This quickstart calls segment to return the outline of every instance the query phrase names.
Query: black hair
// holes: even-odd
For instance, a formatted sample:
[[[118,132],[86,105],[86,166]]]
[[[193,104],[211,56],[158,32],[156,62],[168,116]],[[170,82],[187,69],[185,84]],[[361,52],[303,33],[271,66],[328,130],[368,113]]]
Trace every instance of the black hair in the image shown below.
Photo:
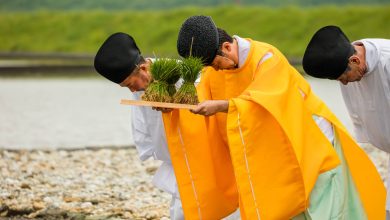
[[[233,37],[232,37],[224,30],[220,28],[217,28],[219,41],[218,46],[217,56],[218,55],[223,55],[222,50],[222,44],[225,42],[233,43]]]
[[[341,74],[340,73],[340,77],[342,74],[347,72],[351,70],[351,68],[349,64],[349,60],[348,63],[346,70]],[[350,57],[353,55],[357,54],[357,50],[353,47],[352,46],[353,51],[352,49],[352,55],[351,53]]]
[[[356,51],[355,47],[351,48],[353,49],[353,54],[351,56],[354,54],[357,54],[357,49]]]

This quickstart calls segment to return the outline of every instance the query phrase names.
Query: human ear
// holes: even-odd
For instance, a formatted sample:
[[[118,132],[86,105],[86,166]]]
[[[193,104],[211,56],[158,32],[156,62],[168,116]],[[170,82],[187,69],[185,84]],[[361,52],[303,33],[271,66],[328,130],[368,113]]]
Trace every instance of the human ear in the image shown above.
[[[349,58],[349,62],[353,64],[360,64],[360,59],[356,56],[354,55]]]
[[[151,80],[151,76],[152,77],[149,71],[148,65],[145,63],[141,64],[139,66],[139,75],[142,79],[147,80]]]
[[[226,53],[230,52],[232,48],[230,43],[226,41],[226,43],[225,41],[222,45],[222,50],[223,52],[226,51],[225,53]]]
[[[143,71],[147,71],[147,67],[146,63],[143,63],[139,65],[139,69]]]

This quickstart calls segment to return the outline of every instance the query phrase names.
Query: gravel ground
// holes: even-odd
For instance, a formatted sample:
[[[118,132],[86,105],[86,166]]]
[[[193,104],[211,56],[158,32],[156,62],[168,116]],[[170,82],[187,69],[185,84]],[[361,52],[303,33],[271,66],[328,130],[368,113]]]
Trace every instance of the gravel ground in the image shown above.
[[[169,210],[170,195],[155,188],[151,183],[152,177],[159,165],[157,161],[149,160],[143,163],[139,160],[135,149],[131,147],[119,149],[115,148],[103,149],[57,150],[47,151],[35,150],[31,151],[21,150],[0,150],[0,168],[1,172],[0,185],[0,219],[22,219],[26,218],[45,219],[88,219],[92,220],[103,219],[169,219]],[[364,148],[373,160],[384,180],[387,170],[387,155],[373,147],[366,145]]]
[[[0,168],[1,172],[0,185],[0,218],[7,219],[39,218],[46,219],[169,219],[169,210],[170,195],[155,188],[151,183],[152,176],[160,164],[150,159],[143,163],[138,159],[136,150],[132,148],[124,148],[122,149],[73,150],[43,151],[10,151],[4,150],[0,151]]]

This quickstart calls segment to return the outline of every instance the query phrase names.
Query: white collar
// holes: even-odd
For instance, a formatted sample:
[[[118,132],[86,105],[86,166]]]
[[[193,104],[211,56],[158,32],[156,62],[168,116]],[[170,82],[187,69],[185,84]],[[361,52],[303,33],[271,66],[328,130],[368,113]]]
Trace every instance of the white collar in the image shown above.
[[[234,35],[233,38],[237,40],[238,48],[238,59],[239,59],[238,63],[238,67],[242,67],[244,64],[246,60],[249,53],[250,47],[250,42],[247,40],[236,35]]]
[[[379,53],[375,45],[371,42],[363,39],[363,40],[356,41],[351,44],[357,45],[356,44],[362,43],[365,48],[365,57],[367,68],[367,73],[364,75],[367,75],[371,73],[378,62],[379,60]]]

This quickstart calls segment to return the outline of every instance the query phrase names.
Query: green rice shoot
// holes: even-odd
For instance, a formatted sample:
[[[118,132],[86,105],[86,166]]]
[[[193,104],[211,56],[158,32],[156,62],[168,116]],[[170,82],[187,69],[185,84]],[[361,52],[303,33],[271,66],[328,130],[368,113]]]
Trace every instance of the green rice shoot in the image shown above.
[[[173,90],[171,85],[174,85],[180,77],[180,70],[181,66],[176,62],[178,61],[174,59],[160,58],[154,61],[151,65],[150,69],[153,80],[145,91],[144,96],[143,94],[142,99],[146,101],[163,102],[173,102],[172,96],[176,90],[174,86],[173,86]]]
[[[167,91],[168,89],[168,93],[172,98],[176,92],[176,84],[179,79],[180,79],[181,75],[181,65],[179,63],[175,63],[178,65],[178,69],[177,67],[172,74],[172,76],[167,80],[168,86]],[[178,60],[174,60],[177,62],[178,62]],[[172,99],[173,102],[173,97]]]
[[[194,84],[195,82],[199,76],[201,69],[202,71],[203,65],[202,60],[199,58],[191,56],[187,57],[189,58],[184,58],[181,63],[181,76],[184,80],[183,84],[173,97],[175,103],[190,104],[199,104],[196,88]]]

